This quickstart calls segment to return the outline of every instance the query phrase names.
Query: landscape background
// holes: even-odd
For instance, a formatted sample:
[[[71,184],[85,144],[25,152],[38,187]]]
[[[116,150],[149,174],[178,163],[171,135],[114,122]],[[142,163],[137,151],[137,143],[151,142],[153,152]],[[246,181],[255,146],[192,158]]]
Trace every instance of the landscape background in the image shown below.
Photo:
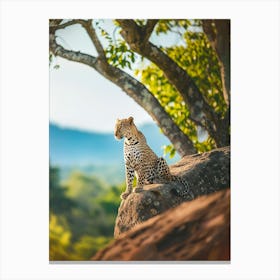
[[[120,202],[120,193],[125,190],[125,178],[123,154],[123,141],[117,141],[112,133],[105,133],[88,131],[72,128],[63,127],[54,123],[50,122],[49,126],[50,154],[50,260],[88,260],[96,252],[110,242],[113,238],[114,224]],[[146,123],[139,128],[145,135],[150,146],[159,156],[163,156],[163,146],[170,144],[168,140],[154,123]],[[169,164],[179,159],[176,154],[172,159],[166,157]]]
[[[123,141],[117,141],[114,136],[112,127],[112,133],[92,132],[79,129],[64,127],[51,122],[49,126],[50,140],[50,163],[55,166],[59,166],[62,180],[66,179],[74,171],[79,171],[89,175],[94,175],[98,177],[108,184],[117,184],[122,183],[125,179],[123,153]],[[138,127],[144,133],[149,145],[159,157],[164,155],[163,150],[164,146],[170,144],[170,141],[163,135],[155,124],[151,123],[147,123]],[[178,155],[172,158],[167,156],[166,158],[169,163],[175,162],[179,158]]]

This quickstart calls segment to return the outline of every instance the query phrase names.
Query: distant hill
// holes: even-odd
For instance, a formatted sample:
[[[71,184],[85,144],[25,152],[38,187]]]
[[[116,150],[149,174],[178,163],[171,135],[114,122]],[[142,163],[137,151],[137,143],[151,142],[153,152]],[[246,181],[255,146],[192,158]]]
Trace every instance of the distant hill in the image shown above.
[[[94,174],[102,178],[109,183],[118,183],[124,180],[123,144],[123,141],[117,141],[114,137],[113,133],[102,133],[85,131],[69,128],[65,128],[50,122],[49,129],[50,161],[51,165],[59,166],[61,170],[61,175],[64,180],[72,170],[79,170],[92,175]],[[148,143],[158,156],[163,156],[163,151],[162,146],[169,144],[169,140],[160,132],[158,127],[154,124],[150,123],[139,127],[146,137]],[[179,157],[175,157],[175,159],[167,159],[169,163],[176,161]]]

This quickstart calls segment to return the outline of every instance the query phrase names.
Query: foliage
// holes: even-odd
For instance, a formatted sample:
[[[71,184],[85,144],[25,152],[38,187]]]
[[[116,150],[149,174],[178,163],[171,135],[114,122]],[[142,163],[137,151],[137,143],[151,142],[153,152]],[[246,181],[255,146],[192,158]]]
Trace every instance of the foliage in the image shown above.
[[[119,66],[122,68],[129,67],[127,68],[131,69],[131,63],[135,63],[135,57],[134,52],[129,49],[127,45],[124,41],[119,40],[114,44],[110,44],[108,48],[107,48],[105,52],[107,59],[108,62],[114,66]]]
[[[64,226],[58,222],[59,218],[51,213],[50,217],[49,228],[49,241],[50,245],[49,250],[49,256],[50,260],[62,260],[71,259],[70,252],[69,250],[71,237],[71,232],[63,227]]]
[[[116,66],[122,68],[122,69],[127,67],[131,70],[131,64],[135,62],[135,52],[131,51],[129,47],[120,37],[116,39],[115,38],[113,39],[111,35],[103,28],[101,26],[99,20],[94,23],[100,32],[101,36],[103,36],[107,41],[108,46],[105,49],[105,53],[107,60],[111,65]]]
[[[156,26],[155,29],[156,34],[159,35],[162,33],[166,34],[166,33],[175,31],[179,32],[179,30],[183,29],[183,30],[188,28],[191,24],[190,20],[175,20],[161,19]]]
[[[50,192],[49,199],[49,206],[50,212],[54,214],[58,214],[66,212],[71,210],[76,205],[74,201],[70,198],[66,196],[67,188],[61,188],[60,185],[60,178],[59,169],[56,167],[50,167],[49,174],[49,188]]]
[[[227,109],[224,100],[222,90],[222,85],[220,75],[220,70],[218,60],[216,54],[213,50],[208,41],[205,34],[202,32],[197,32],[187,31],[184,35],[186,46],[177,46],[166,49],[167,54],[173,59],[191,76],[209,104],[213,107],[215,111],[223,115]]]
[[[74,251],[77,256],[77,260],[88,260],[99,250],[106,246],[109,242],[113,240],[113,238],[106,237],[102,236],[95,237],[87,235],[83,235],[78,242],[75,243],[73,247]]]
[[[49,228],[50,234],[50,260],[87,260],[112,240],[114,229],[114,224],[120,202],[120,190],[124,188],[124,184],[120,186],[109,186],[97,178],[92,176],[88,176],[80,172],[75,171],[70,175],[68,179],[61,183],[59,176],[59,168],[50,167],[50,197],[54,198],[50,210],[50,224]],[[60,207],[60,201],[69,201],[73,203],[65,207]],[[56,194],[60,198],[55,198]]]
[[[195,32],[186,30],[184,34],[185,45],[174,46],[167,48],[163,48],[168,55],[193,78],[196,84],[203,94],[205,98],[215,111],[222,115],[226,112],[226,106],[222,94],[222,86],[220,76],[218,61],[216,55],[208,42],[204,33],[197,31]],[[188,108],[182,99],[175,87],[169,83],[161,70],[155,64],[151,64],[142,70],[137,70],[135,73],[154,95],[183,132],[190,137],[198,151],[202,152],[210,150],[214,148],[215,144],[214,140],[209,137],[201,143],[198,139],[197,127],[189,117],[190,113]],[[169,153],[171,157],[176,153],[172,145],[165,146],[165,153]],[[166,25],[166,30],[170,29],[170,25]]]
[[[54,56],[52,53],[49,53],[49,66],[51,66],[53,64]],[[53,69],[57,69],[56,70],[60,68],[60,65],[56,64],[53,66]]]
[[[67,191],[67,196],[71,198],[75,198],[75,199],[80,205],[84,205],[86,207],[91,207],[91,199],[95,197],[105,190],[104,189],[107,187],[102,181],[97,178],[93,176],[88,176],[82,173],[77,171],[73,171],[67,180],[63,182],[63,186]]]

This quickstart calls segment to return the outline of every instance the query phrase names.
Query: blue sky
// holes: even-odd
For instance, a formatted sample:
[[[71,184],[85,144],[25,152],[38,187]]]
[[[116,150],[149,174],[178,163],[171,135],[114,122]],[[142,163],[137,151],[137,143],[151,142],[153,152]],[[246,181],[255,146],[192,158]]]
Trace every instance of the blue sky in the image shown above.
[[[116,119],[131,116],[135,118],[135,123],[139,125],[148,122],[152,122],[152,118],[137,104],[119,88],[89,67],[78,63],[68,61],[57,57],[50,69],[50,121],[62,126],[82,129],[91,131],[110,132],[113,130]],[[90,54],[96,56],[96,52],[92,44],[87,35],[80,25],[76,25],[57,31],[58,42],[66,48],[85,52]],[[162,45],[178,43],[181,40],[173,36],[169,35],[158,38],[154,37],[150,39]],[[105,20],[102,24],[105,29],[111,34],[115,28],[110,20]],[[140,60],[136,63],[136,67],[140,67],[144,64]],[[52,68],[56,64],[60,65],[59,69]],[[107,43],[101,38],[103,45]],[[118,36],[118,32],[114,31],[115,36]],[[133,75],[133,70],[128,73]]]
[[[107,80],[95,71],[86,66],[60,59],[57,59],[57,63],[61,66],[58,70],[50,69],[50,121],[54,122],[63,126],[95,131],[108,132],[113,130],[116,119],[130,116],[134,116],[136,123],[140,124],[144,122],[151,122],[152,120],[147,113],[120,89],[112,83]]]

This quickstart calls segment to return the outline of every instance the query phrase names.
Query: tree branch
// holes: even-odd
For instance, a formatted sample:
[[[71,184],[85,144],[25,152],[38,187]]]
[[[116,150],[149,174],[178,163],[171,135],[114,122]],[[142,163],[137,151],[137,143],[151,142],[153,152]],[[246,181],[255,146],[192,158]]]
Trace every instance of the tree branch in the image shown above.
[[[92,20],[88,20],[86,21],[81,21],[82,26],[84,27],[88,34],[96,49],[97,53],[98,53],[101,60],[107,63],[107,62],[104,50],[102,45],[95,31],[95,30],[92,25]]]
[[[134,99],[140,106],[144,108],[147,112],[161,128],[163,132],[169,139],[178,153],[182,156],[192,154],[196,152],[192,142],[178,127],[161,106],[158,101],[146,87],[135,79],[133,78],[125,72],[115,67],[108,64],[104,68],[104,62],[99,58],[94,57],[90,55],[74,51],[66,50],[56,42],[54,34],[50,34],[49,40],[50,50],[53,54],[69,60],[85,64],[93,68],[103,76],[118,86],[125,91],[127,95]]]
[[[155,26],[158,22],[158,20],[148,20],[145,26],[143,31],[144,35],[144,40],[145,42],[148,41],[152,33]]]
[[[56,31],[60,29],[64,29],[66,27],[79,23],[78,20],[71,20],[65,23],[61,24],[59,23],[63,21],[61,20],[50,20],[50,33],[54,33]]]
[[[122,36],[128,44],[132,50],[137,52],[140,53],[141,46],[143,45],[142,30],[140,26],[138,26],[134,20],[123,20],[117,19],[116,21],[120,24],[121,28],[122,28],[121,33]]]
[[[134,32],[133,36],[128,37],[132,39],[129,43],[129,44],[133,44],[134,42],[137,44],[145,45],[148,41],[154,28],[158,21],[153,19],[147,21],[146,25],[142,27],[136,24],[137,23],[133,20],[129,20],[117,19],[116,21],[120,24],[123,29],[123,30],[130,31]]]
[[[104,50],[102,45],[98,38],[97,34],[96,34],[95,30],[92,25],[92,20],[74,19],[76,20],[71,20],[65,23],[56,25],[54,21],[54,25],[50,25],[50,33],[53,34],[58,30],[76,24],[81,24],[84,29],[85,29],[93,44],[101,60],[107,63],[107,62]],[[58,22],[57,19],[56,22]]]
[[[63,20],[64,19],[49,19],[49,26],[55,26],[60,24]]]
[[[80,52],[72,51],[64,49],[63,47],[56,42],[54,34],[50,34],[49,37],[49,48],[52,53],[56,56],[59,56],[68,60],[76,62],[82,63],[91,67],[95,67],[96,63],[97,65],[98,60],[97,58]]]

